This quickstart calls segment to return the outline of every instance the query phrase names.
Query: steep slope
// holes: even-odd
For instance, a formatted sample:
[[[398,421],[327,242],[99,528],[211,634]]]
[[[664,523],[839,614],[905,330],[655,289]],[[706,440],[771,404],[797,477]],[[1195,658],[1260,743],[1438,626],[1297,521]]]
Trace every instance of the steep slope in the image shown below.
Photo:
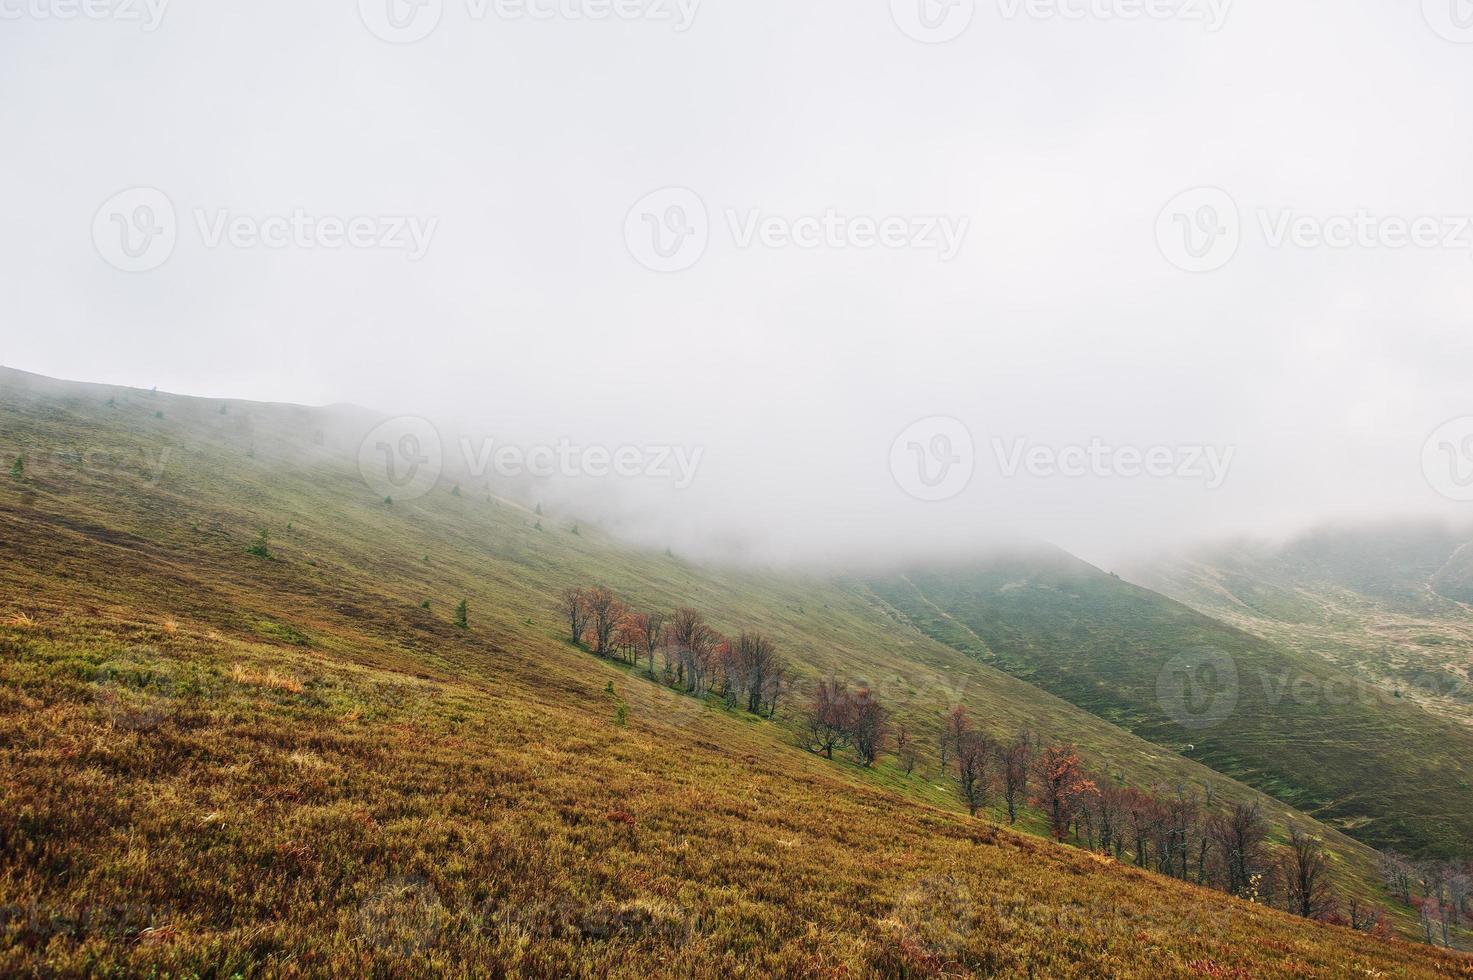
[[[961,818],[939,778],[827,763],[792,747],[792,729],[669,694],[563,643],[554,598],[563,586],[604,580],[641,604],[694,603],[729,631],[748,624],[772,632],[804,673],[867,677],[922,730],[958,700],[998,727],[1030,725],[1124,766],[1139,780],[1214,784],[1226,798],[1251,792],[916,633],[864,590],[790,575],[711,569],[629,549],[562,519],[475,491],[387,505],[364,486],[352,461],[371,419],[355,413],[197,400],[4,374],[0,379],[0,448],[24,457],[24,475],[0,484],[0,753],[0,904],[22,911],[6,919],[0,971],[359,972],[514,969],[532,973],[931,972],[955,967],[994,972],[1341,974],[1349,971],[1462,969],[1419,949],[1385,947]],[[1369,854],[1331,831],[1337,867],[1350,890],[1373,891]],[[271,529],[270,560],[245,553],[260,527]],[[450,607],[468,598],[472,630],[451,626]]]
[[[1467,854],[1473,833],[1473,733],[1435,717],[1296,650],[1281,648],[1058,552],[1021,553],[966,567],[915,570],[875,583],[875,589],[898,609],[912,610],[923,627],[939,608],[986,641],[994,665],[1155,743],[1176,749],[1342,828],[1374,846],[1447,854]],[[1260,604],[1293,609],[1294,603],[1259,596]]]

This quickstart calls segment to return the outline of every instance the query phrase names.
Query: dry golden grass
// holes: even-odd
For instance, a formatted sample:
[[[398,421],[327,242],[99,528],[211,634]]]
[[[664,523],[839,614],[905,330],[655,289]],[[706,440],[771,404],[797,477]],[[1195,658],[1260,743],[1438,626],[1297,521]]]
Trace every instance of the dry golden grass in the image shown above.
[[[238,664],[232,666],[230,673],[231,679],[242,685],[268,688],[295,694],[301,694],[303,690],[302,682],[291,676],[280,673],[273,669],[262,671],[255,671]]]
[[[635,710],[624,727],[616,725],[602,686],[630,684],[621,673],[571,650],[539,649],[534,658],[484,660],[476,681],[345,664],[323,654],[189,634],[157,646],[142,623],[73,620],[65,632],[0,631],[0,760],[5,776],[0,802],[1,975],[165,972],[180,975],[868,976],[872,975],[1229,976],[1473,975],[1468,963],[1429,950],[1304,921],[901,798],[783,743],[771,726],[688,705],[682,712]],[[251,681],[288,672],[313,678],[296,690]],[[486,651],[469,640],[461,655],[480,662]]]

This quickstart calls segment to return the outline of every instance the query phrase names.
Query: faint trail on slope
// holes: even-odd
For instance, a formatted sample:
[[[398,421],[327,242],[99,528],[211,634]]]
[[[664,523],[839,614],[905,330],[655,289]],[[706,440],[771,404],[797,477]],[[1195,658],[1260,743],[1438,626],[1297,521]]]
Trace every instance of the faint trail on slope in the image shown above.
[[[1437,592],[1433,585],[1436,579],[1464,552],[1473,546],[1473,541],[1459,546],[1440,567],[1429,576],[1423,586],[1432,598],[1450,602],[1458,606],[1466,612],[1473,613],[1473,606]]]
[[[903,573],[899,577],[911,588],[922,602],[933,610],[941,617],[959,628],[974,639],[988,656],[995,658],[995,654],[991,649],[989,644],[965,623],[957,619],[931,601],[919,587]]]

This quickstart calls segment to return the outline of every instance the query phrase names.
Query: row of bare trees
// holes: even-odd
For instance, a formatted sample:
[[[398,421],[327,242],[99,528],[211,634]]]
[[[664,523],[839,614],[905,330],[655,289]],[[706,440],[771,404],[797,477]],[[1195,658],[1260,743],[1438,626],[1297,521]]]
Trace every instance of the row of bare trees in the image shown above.
[[[1286,844],[1276,848],[1270,844],[1270,828],[1257,801],[1215,806],[1209,789],[1203,797],[1183,787],[1148,792],[1125,784],[1123,776],[1090,772],[1073,746],[1045,744],[1026,730],[1001,741],[974,727],[965,709],[956,707],[943,719],[940,752],[942,768],[954,782],[959,798],[974,815],[999,801],[1005,803],[1008,823],[1015,823],[1025,802],[1039,810],[1054,836],[1136,866],[1261,902],[1272,903],[1308,919],[1339,920],[1342,910],[1331,877],[1330,859],[1321,841],[1299,827],[1288,828]],[[1358,901],[1348,903],[1349,924],[1367,930],[1381,927],[1381,911]]]
[[[1418,861],[1394,852],[1387,852],[1381,856],[1380,869],[1382,878],[1390,892],[1418,913],[1426,942],[1450,947],[1454,946],[1454,930],[1473,926],[1473,863],[1435,859]]]
[[[832,678],[818,682],[812,694],[804,716],[804,735],[809,749],[832,759],[835,749],[844,746],[852,748],[863,765],[874,766],[892,733],[890,712],[868,687],[860,687],[851,691],[844,682]]]
[[[1282,846],[1270,843],[1271,829],[1257,801],[1216,805],[1209,787],[1201,794],[1182,786],[1149,791],[1126,785],[1123,774],[1091,773],[1071,744],[1046,744],[1026,730],[1001,740],[973,726],[965,708],[955,707],[943,719],[938,744],[940,766],[973,816],[1000,802],[1013,825],[1030,805],[1043,815],[1054,837],[1159,873],[1281,908],[1298,915],[1388,934],[1383,910],[1352,895],[1342,899],[1333,885],[1330,856],[1319,838],[1292,825]],[[745,630],[732,640],[711,627],[701,612],[684,606],[672,613],[632,610],[606,587],[565,590],[560,599],[570,640],[596,655],[644,667],[648,678],[697,696],[715,695],[753,714],[772,717],[792,691],[793,678],[771,638]],[[850,748],[861,765],[872,766],[890,749],[907,775],[914,771],[921,751],[918,741],[866,685],[853,688],[832,676],[815,684],[798,720],[805,747],[832,760],[837,749]],[[1390,894],[1420,913],[1427,942],[1452,946],[1454,931],[1473,920],[1473,865],[1439,861],[1419,862],[1387,853],[1380,868]]]
[[[570,641],[588,649],[595,655],[637,666],[643,661],[648,678],[697,696],[715,695],[754,714],[772,717],[776,712],[787,684],[788,670],[772,640],[762,634],[744,631],[731,640],[710,626],[701,612],[684,606],[669,614],[656,610],[642,612],[631,609],[607,587],[566,589],[559,598]],[[656,654],[660,654],[660,671],[656,670]]]

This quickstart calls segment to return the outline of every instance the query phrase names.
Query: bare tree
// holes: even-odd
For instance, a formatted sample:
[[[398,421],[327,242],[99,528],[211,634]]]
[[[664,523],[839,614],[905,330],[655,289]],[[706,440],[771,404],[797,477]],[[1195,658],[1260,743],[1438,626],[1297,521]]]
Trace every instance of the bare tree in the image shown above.
[[[764,695],[767,705],[767,710],[766,714],[769,719],[776,717],[780,703],[788,691],[789,683],[789,669],[786,664],[780,662],[767,678],[767,689]]]
[[[1122,859],[1127,837],[1127,802],[1124,788],[1115,780],[1108,777],[1099,781],[1098,792],[1086,800],[1090,814],[1091,825],[1098,835],[1098,848],[1102,853],[1113,854],[1117,860]]]
[[[1361,931],[1370,932],[1376,932],[1380,930],[1384,921],[1384,910],[1377,906],[1363,903],[1357,896],[1351,895],[1347,900],[1347,911],[1351,928]]]
[[[582,644],[589,617],[589,612],[586,590],[579,588],[568,588],[561,595],[561,608],[569,626],[571,643]]]
[[[971,729],[969,716],[965,708],[959,705],[953,708],[944,718],[942,735],[939,741],[940,766],[944,773],[947,768],[948,758],[956,749],[962,735]]]
[[[912,774],[917,763],[918,759],[916,744],[905,723],[897,722],[893,727],[892,739],[896,755],[907,776]]]
[[[1026,800],[1034,749],[1032,737],[1026,730],[1000,748],[1000,777],[1010,825],[1016,823],[1019,808]]]
[[[1215,814],[1209,822],[1208,831],[1223,867],[1225,891],[1241,897],[1254,897],[1256,877],[1263,873],[1268,864],[1265,846],[1268,830],[1258,802],[1235,803],[1225,812]]]
[[[1036,802],[1049,815],[1052,832],[1056,840],[1063,840],[1080,807],[1098,788],[1088,777],[1078,755],[1072,745],[1049,746],[1039,753],[1035,766],[1035,775],[1038,788]]]
[[[833,759],[833,750],[843,742],[845,729],[845,714],[848,695],[844,685],[835,679],[819,681],[811,697],[804,718],[805,733],[809,750],[822,753],[827,759]]]
[[[1335,896],[1331,880],[1329,858],[1321,840],[1312,836],[1297,826],[1290,826],[1288,845],[1280,853],[1280,871],[1284,888],[1287,910],[1304,918],[1323,919],[1335,910]]]
[[[618,652],[621,660],[636,666],[643,651],[644,624],[642,615],[625,615],[617,622],[611,640],[611,648]]]
[[[675,612],[670,625],[671,640],[677,656],[677,682],[682,684],[689,693],[700,693],[704,691],[713,653],[719,641],[718,634],[707,624],[701,612],[683,606]]]
[[[1455,928],[1460,927],[1464,912],[1473,894],[1473,883],[1466,872],[1466,866],[1449,865],[1449,872],[1447,878],[1448,896],[1451,925]]]
[[[889,728],[889,712],[878,700],[868,688],[861,688],[849,696],[844,707],[845,735],[865,766],[873,766],[882,750]]]
[[[624,608],[612,591],[599,585],[585,593],[589,619],[589,627],[594,637],[594,653],[599,656],[609,656],[613,653],[612,640],[613,634],[624,614]]]
[[[1199,844],[1202,828],[1200,805],[1195,795],[1181,786],[1172,791],[1165,792],[1157,797],[1159,817],[1156,826],[1156,866],[1159,873],[1188,881],[1194,864],[1205,865],[1205,856]]]
[[[1409,906],[1413,904],[1412,888],[1416,877],[1415,868],[1410,860],[1395,852],[1388,851],[1380,855],[1378,866],[1383,881],[1391,893],[1400,899],[1402,903]]]
[[[1163,808],[1154,796],[1134,788],[1123,790],[1124,822],[1132,840],[1136,866],[1145,868],[1151,865],[1151,847],[1158,835],[1158,827],[1165,820]]]
[[[1463,916],[1463,909],[1470,896],[1469,880],[1460,866],[1452,862],[1430,860],[1417,866],[1416,875],[1421,887],[1422,895],[1414,903],[1420,910],[1426,938],[1429,943],[1435,943],[1440,939],[1442,946],[1453,946],[1453,932],[1459,925]]]
[[[654,675],[654,659],[655,651],[665,642],[666,634],[666,614],[659,611],[653,611],[639,616],[639,624],[642,629],[642,650],[647,660],[647,672],[652,678]]]
[[[965,730],[957,736],[954,748],[955,777],[959,794],[973,817],[989,800],[994,780],[993,766],[996,760],[996,748],[987,737],[977,732]]]
[[[775,682],[782,669],[774,643],[760,634],[743,632],[732,646],[729,665],[734,691],[745,703],[746,711],[758,715],[775,692]]]

